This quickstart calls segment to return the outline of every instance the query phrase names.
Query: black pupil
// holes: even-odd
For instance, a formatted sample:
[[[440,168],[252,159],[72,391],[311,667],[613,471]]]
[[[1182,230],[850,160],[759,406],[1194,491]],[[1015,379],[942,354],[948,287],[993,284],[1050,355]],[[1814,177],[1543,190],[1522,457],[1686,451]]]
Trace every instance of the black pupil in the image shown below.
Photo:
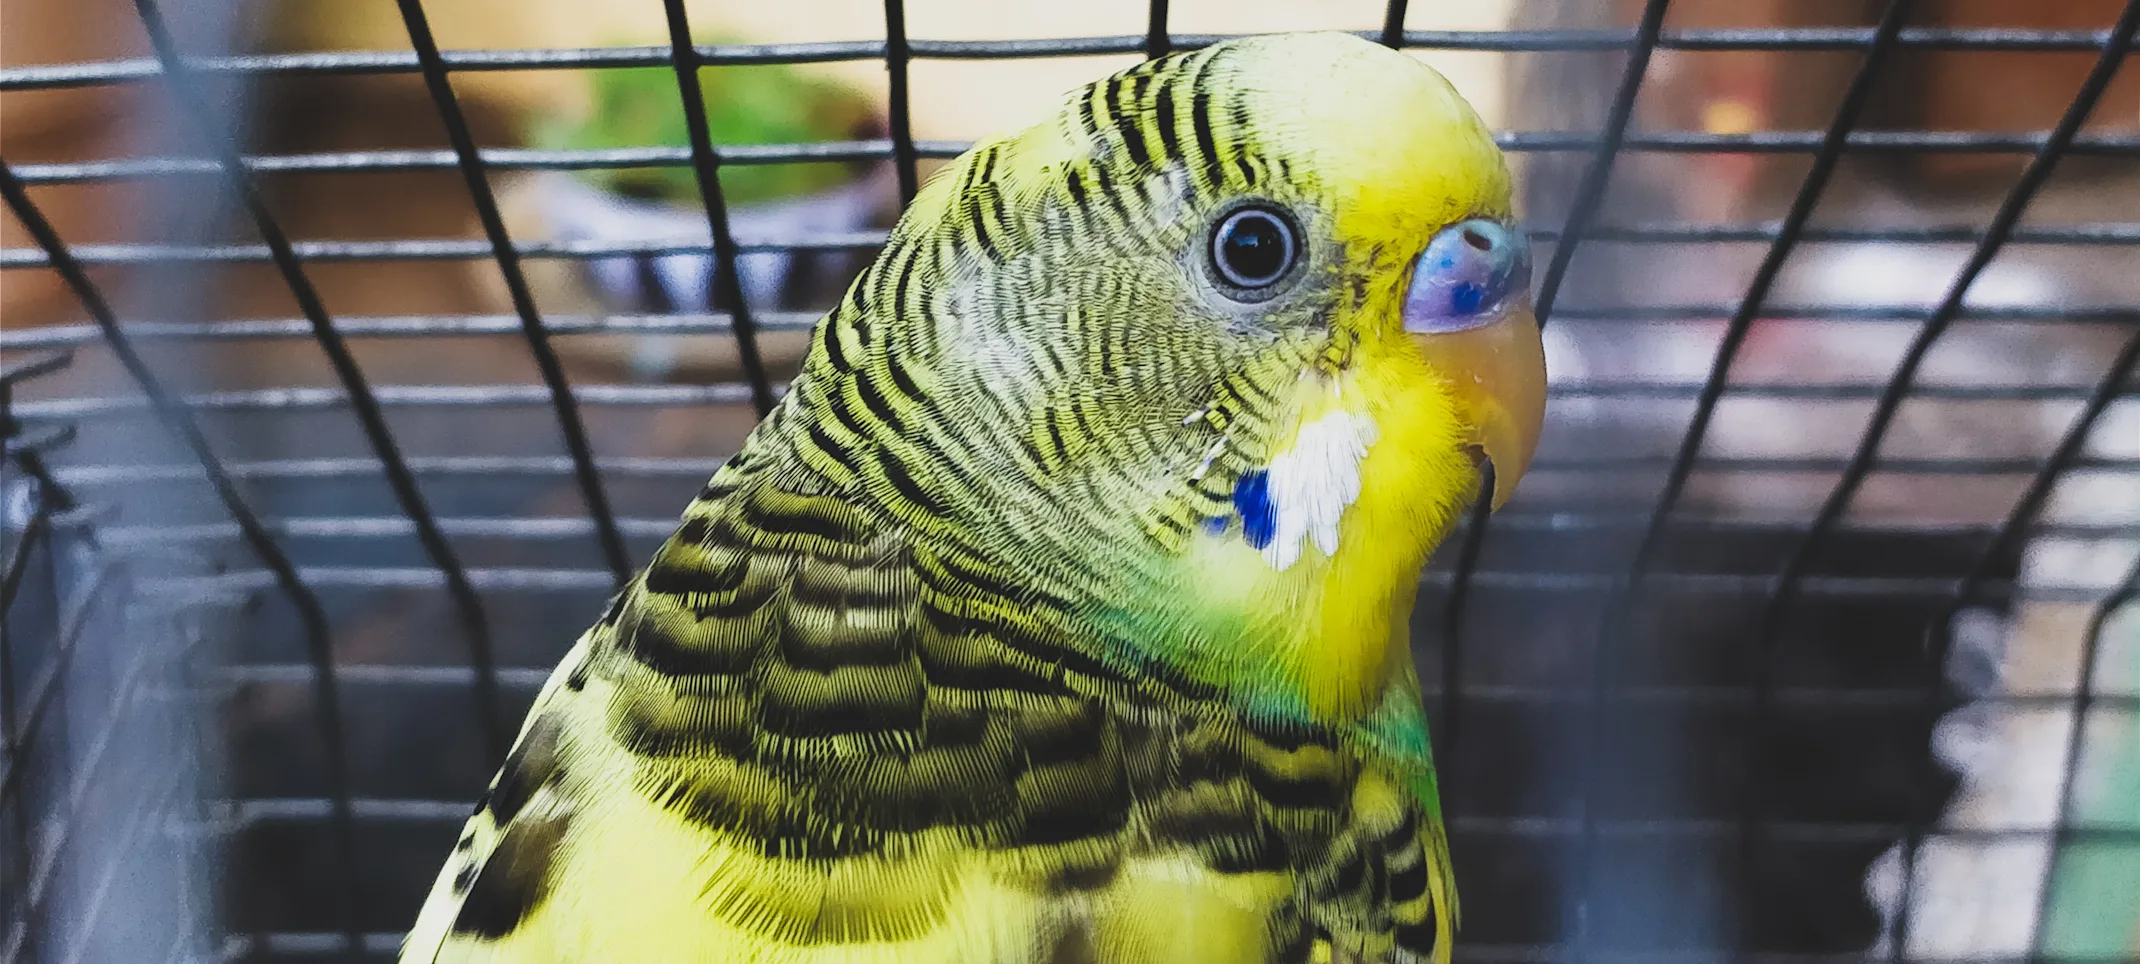
[[[1284,271],[1288,257],[1286,228],[1269,215],[1253,213],[1236,218],[1220,240],[1219,253],[1222,265],[1239,284],[1264,284],[1273,281]]]

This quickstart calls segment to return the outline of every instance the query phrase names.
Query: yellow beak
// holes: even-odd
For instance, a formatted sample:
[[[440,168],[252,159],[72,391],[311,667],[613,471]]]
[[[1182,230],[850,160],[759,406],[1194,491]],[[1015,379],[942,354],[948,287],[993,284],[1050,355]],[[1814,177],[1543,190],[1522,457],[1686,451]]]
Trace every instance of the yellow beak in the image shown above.
[[[1491,506],[1498,511],[1510,498],[1532,459],[1541,429],[1546,401],[1546,374],[1540,330],[1527,298],[1509,306],[1499,319],[1479,327],[1453,332],[1411,334],[1430,364],[1452,382],[1460,416],[1471,428],[1472,441],[1493,464],[1495,480]]]

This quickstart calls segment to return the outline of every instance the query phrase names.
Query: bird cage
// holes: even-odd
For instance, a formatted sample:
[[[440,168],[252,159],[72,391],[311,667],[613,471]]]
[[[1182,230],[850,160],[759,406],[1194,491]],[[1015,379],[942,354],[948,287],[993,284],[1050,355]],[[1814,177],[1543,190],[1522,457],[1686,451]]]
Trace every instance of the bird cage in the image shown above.
[[[1510,0],[1485,5],[1168,3],[1058,15],[1024,4],[821,3],[785,34],[723,4],[661,0],[527,7],[458,0],[322,5],[10,0],[5,133],[0,518],[0,962],[389,960],[542,680],[793,375],[809,327],[872,253],[931,168],[969,145],[960,117],[995,117],[993,71],[1029,70],[1061,90],[1143,59],[1268,29],[1346,29],[1443,67],[1486,113],[1518,176],[1552,378],[1548,424],[1531,477],[1503,512],[1474,511],[1428,566],[1412,625],[1463,904],[1459,962],[2140,961],[2140,311],[2140,1],[2001,6],[1930,0],[1825,3]],[[577,129],[520,123],[578,98]],[[593,128],[659,101],[662,124]],[[740,114],[764,90],[790,112]],[[643,30],[595,28],[614,6]]]

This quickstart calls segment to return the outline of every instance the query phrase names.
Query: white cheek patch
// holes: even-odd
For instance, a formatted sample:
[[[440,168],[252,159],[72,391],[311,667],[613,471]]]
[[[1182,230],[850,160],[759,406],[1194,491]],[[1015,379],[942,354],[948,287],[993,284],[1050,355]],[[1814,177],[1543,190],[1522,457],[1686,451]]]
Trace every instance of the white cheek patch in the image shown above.
[[[1336,554],[1341,522],[1346,509],[1358,499],[1361,488],[1360,464],[1376,437],[1376,423],[1368,416],[1337,409],[1301,426],[1292,447],[1272,460],[1265,471],[1244,477],[1235,494],[1236,507],[1242,516],[1244,534],[1274,569],[1284,571],[1300,558],[1309,539],[1327,556]]]

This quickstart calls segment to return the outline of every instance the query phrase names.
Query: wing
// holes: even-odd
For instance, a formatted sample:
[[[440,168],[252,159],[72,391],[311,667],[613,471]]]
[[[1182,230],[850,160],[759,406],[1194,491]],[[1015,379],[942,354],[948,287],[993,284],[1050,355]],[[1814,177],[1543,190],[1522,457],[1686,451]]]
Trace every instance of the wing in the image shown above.
[[[1001,962],[1405,960],[1392,952],[1437,945],[1422,869],[1432,860],[1416,799],[1363,769],[1332,732],[1258,729],[1211,695],[1112,668],[1069,645],[1052,603],[1001,583],[981,560],[913,541],[896,522],[873,518],[808,474],[770,471],[747,451],[709,485],[653,561],[576,645],[544,687],[509,758],[462,833],[403,949],[403,964],[578,961]]]
[[[762,481],[733,489],[717,478],[648,568],[566,658],[545,688],[509,759],[456,845],[404,950],[404,962],[659,960],[848,961],[1044,961],[1081,941],[1130,949],[1152,935],[1087,927],[1096,895],[1117,889],[1136,834],[1134,786],[1159,787],[1180,767],[1173,714],[1138,704],[1138,685],[1051,650],[1016,595],[967,561],[915,548],[829,492]],[[1258,942],[1269,883],[1238,874],[1240,886],[1191,887],[1165,905],[1213,932],[1233,929]]]
[[[1308,960],[1342,962],[1391,962],[1395,964],[1445,964],[1449,959],[1454,918],[1454,891],[1443,829],[1429,806],[1382,773],[1369,772],[1356,785],[1345,828],[1303,878],[1315,943]]]

